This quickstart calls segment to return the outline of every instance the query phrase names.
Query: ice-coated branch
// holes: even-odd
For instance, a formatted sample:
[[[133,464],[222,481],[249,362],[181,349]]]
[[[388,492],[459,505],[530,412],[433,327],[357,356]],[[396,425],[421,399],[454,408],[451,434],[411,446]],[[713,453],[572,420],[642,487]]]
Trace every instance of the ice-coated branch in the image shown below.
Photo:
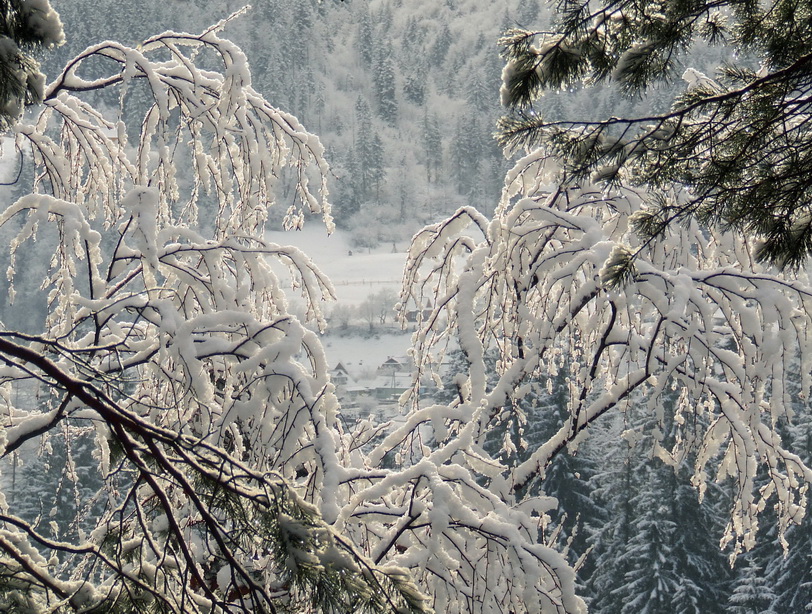
[[[248,611],[275,611],[274,604],[285,596],[299,598],[322,582],[344,583],[343,594],[360,608],[369,599],[371,611],[399,611],[404,602],[411,611],[426,611],[425,600],[404,574],[369,562],[321,520],[316,509],[299,498],[285,480],[273,474],[255,471],[216,446],[201,444],[198,438],[157,426],[121,406],[93,384],[69,374],[40,351],[2,337],[0,351],[4,357],[28,363],[48,377],[54,389],[67,391],[81,403],[73,403],[74,411],[93,412],[105,427],[107,446],[117,446],[135,473],[130,493],[122,499],[122,507],[104,516],[90,541],[78,547],[56,544],[19,519],[8,517],[5,521],[42,546],[72,554],[95,557],[110,571],[101,574],[101,585],[93,586],[91,582],[57,580],[5,540],[0,541],[0,552],[25,564],[24,569],[39,586],[84,607],[97,602],[118,603],[125,593],[145,589],[173,612],[188,612],[210,607]],[[137,522],[145,540],[141,545],[154,555],[155,562],[139,569],[123,566],[107,549],[121,547],[115,535],[138,535],[129,522]],[[207,540],[207,548],[222,564],[218,571],[203,564],[190,548],[192,533]],[[165,576],[160,584],[178,582],[175,573],[191,573],[191,585],[176,584],[189,600],[184,606],[184,596],[157,587],[156,577]],[[297,564],[308,573],[286,570],[285,556],[304,557]],[[269,590],[269,582],[288,576],[291,584],[284,590]],[[255,538],[267,529],[291,534],[280,542],[278,535],[270,534],[260,541]],[[126,512],[129,503],[138,503],[136,517]],[[243,515],[254,519],[248,525],[233,522]],[[164,517],[167,529],[155,529]],[[258,568],[256,561],[265,558],[268,564]],[[205,575],[217,572],[214,583]],[[304,548],[300,555],[288,548]],[[371,580],[373,589],[362,589]],[[195,586],[202,592],[194,597]]]
[[[461,228],[460,219],[477,219],[477,213],[461,210],[449,220],[418,233],[412,248],[401,301],[436,306],[414,336],[417,366],[440,381],[441,359],[450,343],[462,349],[464,371],[452,377],[456,391],[448,404],[415,411],[381,444],[385,449],[432,436],[438,448],[427,457],[443,463],[460,462],[497,492],[520,503],[541,480],[553,458],[576,444],[591,424],[611,411],[623,411],[629,402],[644,400],[658,422],[664,420],[662,396],[673,388],[681,391],[672,418],[678,428],[669,453],[675,458],[695,457],[694,485],[703,493],[709,473],[737,484],[725,544],[731,544],[731,558],[754,544],[758,512],[775,501],[780,535],[805,515],[805,495],[812,473],[781,441],[779,426],[792,420],[791,399],[783,382],[800,376],[803,391],[809,391],[810,346],[807,331],[812,321],[809,280],[800,275],[791,281],[757,264],[753,246],[725,233],[708,231],[695,222],[672,228],[657,242],[639,238],[631,231],[645,198],[630,188],[604,189],[588,184],[560,184],[560,165],[541,148],[518,160],[507,176],[502,200],[492,219],[477,221],[484,234],[472,234]],[[527,387],[560,376],[567,378],[567,412],[556,433],[516,464],[490,458],[481,447],[487,435],[498,429],[504,407],[523,409]],[[608,269],[619,250],[635,255],[623,283],[610,283]],[[685,423],[708,425],[699,439],[681,430]],[[769,485],[756,488],[756,472],[765,469]],[[513,441],[502,447],[503,458],[511,458]]]
[[[39,334],[0,330],[0,442],[6,455],[16,457],[36,441],[46,450],[61,445],[68,459],[62,477],[78,484],[74,491],[78,512],[64,539],[57,539],[57,524],[15,516],[0,496],[0,568],[0,610],[17,598],[30,611],[53,611],[63,606],[85,611],[234,612],[331,611],[428,613],[432,605],[405,568],[369,558],[364,541],[338,532],[333,523],[349,495],[350,467],[325,355],[317,335],[288,311],[287,285],[305,298],[307,320],[323,329],[322,303],[335,295],[329,281],[300,249],[268,242],[263,231],[277,189],[291,187],[297,198],[282,220],[286,227],[299,227],[304,208],[331,224],[322,145],[291,116],[273,107],[252,88],[246,57],[214,27],[198,35],[167,32],[134,49],[111,41],[90,47],[72,60],[48,90],[43,111],[31,124],[16,126],[17,146],[31,148],[36,173],[33,191],[0,213],[0,227],[12,228],[10,279],[14,281],[34,240],[56,246],[41,280],[49,311]],[[79,486],[73,449],[89,446],[95,467],[81,466],[91,481]],[[146,89],[145,97],[129,96],[136,87]]]
[[[118,201],[135,185],[151,185],[160,189],[159,218],[172,223],[196,223],[201,202],[212,201],[217,215],[210,215],[219,234],[227,230],[261,231],[276,189],[285,181],[294,188],[298,203],[287,211],[286,226],[297,227],[303,222],[302,210],[321,214],[328,225],[332,226],[326,186],[328,171],[320,141],[302,127],[296,118],[273,107],[252,88],[246,58],[236,45],[218,36],[216,27],[198,35],[168,32],[152,38],[136,50],[110,41],[90,47],[74,58],[48,88],[45,109],[38,124],[17,126],[18,144],[30,144],[43,171],[41,180],[57,199],[86,201],[90,216],[102,215],[109,225],[119,219]],[[130,90],[145,86],[152,102],[145,108],[138,142],[130,143],[124,117],[104,117],[86,97],[96,91],[119,94],[122,110]],[[198,68],[194,60],[196,52],[211,52],[223,66],[220,72]],[[103,57],[110,71],[106,76],[82,78],[84,64]],[[178,182],[175,160],[187,155],[192,182]],[[44,134],[45,121],[60,123],[62,128],[58,141]],[[169,50],[172,60],[165,62],[160,52]]]

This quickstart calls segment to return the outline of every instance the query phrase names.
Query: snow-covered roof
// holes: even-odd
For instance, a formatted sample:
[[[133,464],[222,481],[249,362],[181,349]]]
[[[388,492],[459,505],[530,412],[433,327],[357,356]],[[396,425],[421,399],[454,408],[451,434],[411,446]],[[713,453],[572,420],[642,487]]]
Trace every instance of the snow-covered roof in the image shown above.
[[[375,389],[386,388],[405,389],[410,387],[412,383],[411,376],[408,374],[395,374],[393,375],[384,375],[378,376],[373,379],[368,381],[368,386]]]

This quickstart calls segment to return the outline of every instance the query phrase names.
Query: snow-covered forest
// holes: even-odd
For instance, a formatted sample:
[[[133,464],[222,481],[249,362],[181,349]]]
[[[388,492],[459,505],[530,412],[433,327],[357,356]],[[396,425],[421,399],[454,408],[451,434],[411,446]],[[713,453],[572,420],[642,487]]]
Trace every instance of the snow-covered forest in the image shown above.
[[[659,226],[648,187],[623,174],[616,132],[605,138],[612,161],[568,181],[566,156],[584,144],[555,132],[551,148],[538,146],[516,122],[541,118],[588,121],[666,113],[682,89],[723,97],[713,67],[738,57],[727,45],[702,42],[690,48],[672,83],[635,98],[610,85],[557,88],[510,117],[504,106],[522,66],[522,53],[544,54],[544,43],[523,46],[524,27],[543,39],[555,10],[540,0],[483,3],[476,0],[260,0],[248,9],[231,0],[49,0],[64,28],[65,44],[35,50],[47,80],[26,110],[9,124],[4,141],[0,329],[0,612],[371,612],[675,614],[792,614],[812,611],[812,524],[804,518],[812,475],[812,340],[812,282],[804,265],[782,272],[761,259],[757,239],[697,215]],[[319,247],[293,248],[301,227],[341,235],[341,258],[324,249],[343,279],[373,278],[378,284],[349,302],[319,266]],[[40,38],[57,30],[45,0],[7,3]],[[373,369],[363,389],[334,352],[338,337]],[[657,202],[686,202],[684,186],[672,181]],[[403,264],[397,291],[391,283],[390,263]]]

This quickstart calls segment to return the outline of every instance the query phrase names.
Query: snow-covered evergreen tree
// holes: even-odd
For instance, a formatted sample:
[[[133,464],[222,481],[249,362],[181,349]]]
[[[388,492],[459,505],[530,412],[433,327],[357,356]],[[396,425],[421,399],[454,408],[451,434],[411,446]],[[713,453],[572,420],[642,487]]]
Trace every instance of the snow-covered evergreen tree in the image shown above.
[[[373,67],[372,74],[377,112],[378,116],[391,125],[397,124],[398,110],[396,75],[391,45],[381,45]]]
[[[771,560],[772,565],[764,571],[768,583],[775,595],[773,607],[774,612],[794,612],[805,613],[812,612],[812,549],[812,532],[807,523],[797,527],[793,527],[787,532],[788,550],[785,557],[780,549],[776,548],[777,553]]]
[[[595,522],[603,515],[604,510],[598,508],[589,483],[595,468],[592,457],[584,452],[580,446],[573,445],[568,451],[557,456],[547,469],[544,480],[533,486],[540,492],[556,499],[557,508],[549,512],[551,524],[547,531],[558,531],[557,542],[562,549],[566,549],[570,562],[575,565],[588,551],[586,526]],[[530,392],[524,396],[520,404],[525,415],[521,436],[515,444],[518,462],[524,461],[530,453],[554,435],[568,410],[569,390],[566,379],[566,369],[531,386]]]
[[[592,517],[589,529],[593,560],[585,573],[586,594],[590,599],[592,612],[644,611],[692,614],[722,612],[729,573],[724,556],[717,547],[724,525],[717,489],[710,487],[704,506],[699,503],[696,491],[690,485],[690,456],[673,467],[652,456],[656,451],[673,444],[676,429],[668,420],[667,407],[663,414],[664,424],[643,409],[646,399],[642,398],[617,424],[602,425],[591,439],[586,453],[598,455],[596,476],[591,483],[596,489],[595,497],[605,516]],[[664,398],[666,404],[676,401],[673,394]]]
[[[591,549],[582,578],[584,593],[590,604],[590,611],[599,614],[619,613],[623,604],[619,589],[626,584],[626,574],[630,569],[631,560],[624,555],[632,538],[635,515],[633,500],[639,489],[640,477],[637,472],[635,450],[623,436],[625,423],[622,417],[613,416],[608,420],[601,420],[595,425],[587,451],[593,458],[596,473],[588,480],[596,508],[603,512],[585,520],[585,530],[588,543]]]
[[[455,179],[457,189],[462,193],[470,196],[475,190],[479,169],[479,163],[483,150],[483,134],[481,121],[478,114],[468,111],[458,118],[449,153],[451,173]]]
[[[368,105],[365,100],[359,99],[356,105],[357,136],[353,150],[353,155],[356,161],[354,167],[355,175],[349,178],[354,184],[359,206],[371,202],[380,202],[381,192],[381,184],[386,176],[384,147],[380,135],[372,127]]]
[[[361,61],[365,67],[371,68],[376,55],[375,50],[375,37],[371,17],[368,6],[364,3],[361,10],[358,26],[357,45]]]
[[[423,120],[423,127],[422,136],[425,159],[424,164],[426,171],[426,179],[428,183],[438,182],[443,166],[443,145],[437,116],[426,114]]]
[[[787,547],[786,552],[776,546],[764,568],[768,583],[775,594],[773,609],[777,612],[812,612],[812,523],[806,522],[801,525],[791,527],[787,532]],[[793,449],[805,462],[812,462],[812,414],[807,404],[800,401],[797,386],[791,384],[790,389],[796,401],[796,414],[788,430],[788,436],[791,440]]]
[[[613,592],[619,596],[622,604],[621,614],[672,614],[675,610],[674,598],[681,579],[672,550],[678,528],[668,509],[668,499],[669,489],[653,466],[646,464],[642,469],[642,483],[637,495],[632,501],[635,511],[635,518],[632,524],[632,535],[625,550],[617,562],[626,569],[623,583],[614,588]]]
[[[623,613],[678,614],[702,614],[721,613],[727,575],[723,556],[717,545],[721,524],[710,519],[708,506],[701,507],[685,475],[675,475],[673,468],[643,458],[636,472],[642,476],[637,492],[632,501],[634,516],[631,526],[632,535],[622,553],[614,562],[624,569],[624,580],[612,589],[613,597],[620,599]]]
[[[783,610],[773,609],[772,605],[776,598],[772,587],[765,577],[762,569],[752,560],[747,560],[735,581],[733,590],[729,598],[726,613],[731,614],[777,614]]]
[[[103,510],[104,502],[97,497],[103,482],[91,453],[95,450],[92,428],[73,428],[63,423],[63,429],[44,442],[39,450],[26,450],[25,460],[19,461],[10,471],[11,483],[5,493],[8,503],[15,513],[33,527],[56,540],[65,542],[78,541],[80,536],[94,529],[96,520]]]
[[[431,61],[435,65],[441,65],[445,60],[452,42],[452,36],[447,22],[441,22],[438,33],[433,42],[429,51]]]

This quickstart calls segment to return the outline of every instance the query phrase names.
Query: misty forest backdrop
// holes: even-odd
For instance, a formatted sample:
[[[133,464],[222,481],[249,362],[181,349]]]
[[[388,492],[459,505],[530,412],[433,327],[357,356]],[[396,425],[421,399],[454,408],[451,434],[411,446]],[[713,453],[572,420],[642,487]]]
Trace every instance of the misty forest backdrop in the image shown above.
[[[418,0],[381,0],[338,2],[299,0],[257,0],[249,13],[226,26],[223,36],[239,43],[250,61],[254,88],[280,108],[291,113],[322,140],[331,169],[329,188],[337,234],[351,252],[382,255],[404,251],[414,232],[468,206],[490,217],[499,203],[508,169],[513,165],[493,139],[497,119],[504,113],[498,97],[504,63],[495,41],[512,26],[539,27],[550,20],[544,4],[538,1]],[[782,550],[770,509],[764,510],[757,545],[739,556],[733,568],[720,545],[728,520],[734,484],[709,482],[702,505],[690,481],[693,470],[691,455],[669,464],[660,459],[678,429],[670,408],[651,411],[642,393],[623,412],[604,415],[567,453],[557,454],[541,485],[542,492],[558,499],[545,533],[578,569],[578,590],[593,612],[602,614],[663,613],[799,613],[812,611],[812,523],[788,529],[789,551]],[[86,46],[107,38],[131,45],[165,30],[200,32],[240,7],[242,2],[194,0],[51,0],[64,23],[67,43],[41,57],[49,78]],[[80,490],[97,488],[96,464],[83,449],[66,450],[56,437],[44,447],[25,447],[4,474],[9,505],[27,519],[47,518],[66,527],[75,521]],[[528,444],[515,450],[518,463],[557,431],[566,412],[570,384],[564,368],[528,390],[523,403],[526,422],[509,424],[484,447],[496,456],[514,428]],[[642,100],[625,97],[609,88],[548,94],[539,104],[547,114],[587,119],[667,110],[678,84],[657,90]],[[357,337],[378,345],[398,328],[387,314],[397,297],[373,287],[364,301],[327,306],[328,335]],[[15,279],[16,303],[1,312],[5,328],[36,333],[46,318],[46,303],[37,291],[53,250],[46,240],[20,249],[26,272]],[[812,411],[796,394],[794,422],[779,426],[792,451],[812,462]],[[455,374],[466,369],[464,355],[453,347],[447,353],[442,382],[422,389],[428,402],[449,403],[455,395]],[[29,193],[34,177],[30,161],[6,163],[4,203]],[[691,52],[690,65],[705,71],[723,61],[729,53],[724,47],[698,47]],[[294,194],[282,192],[268,227],[278,231]],[[657,403],[679,403],[680,391],[676,386],[661,396]],[[2,241],[8,242],[19,228],[4,226]],[[70,481],[62,474],[66,464],[76,464]],[[375,403],[366,398],[363,411],[377,411]],[[1,253],[0,271],[8,267],[8,254]],[[389,407],[380,418],[391,419],[398,411]],[[363,419],[355,407],[344,419]],[[117,95],[103,102],[117,108]],[[8,281],[3,277],[0,290],[5,297]],[[336,363],[327,347],[327,361]]]

